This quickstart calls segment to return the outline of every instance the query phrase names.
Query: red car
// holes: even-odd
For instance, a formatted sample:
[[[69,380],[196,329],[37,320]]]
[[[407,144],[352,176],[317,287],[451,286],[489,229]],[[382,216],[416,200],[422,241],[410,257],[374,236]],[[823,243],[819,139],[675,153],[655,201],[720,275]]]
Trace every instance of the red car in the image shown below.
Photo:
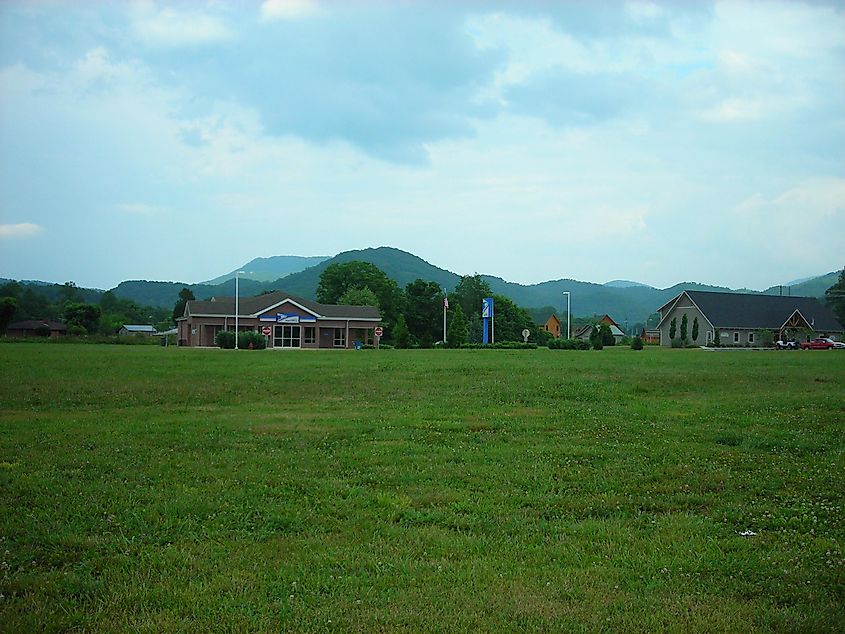
[[[834,342],[828,338],[815,338],[801,343],[801,350],[823,350],[832,349],[834,346]]]

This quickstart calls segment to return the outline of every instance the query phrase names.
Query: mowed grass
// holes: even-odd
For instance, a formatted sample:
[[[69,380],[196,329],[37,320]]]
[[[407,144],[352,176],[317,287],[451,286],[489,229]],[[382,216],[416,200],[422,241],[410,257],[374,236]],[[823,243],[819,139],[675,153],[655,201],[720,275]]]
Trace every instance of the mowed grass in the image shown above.
[[[792,353],[606,349],[600,352],[514,351],[241,352],[148,347],[19,344],[0,346],[0,553],[0,630],[5,631],[536,631],[842,631],[845,627],[845,428],[845,352]]]

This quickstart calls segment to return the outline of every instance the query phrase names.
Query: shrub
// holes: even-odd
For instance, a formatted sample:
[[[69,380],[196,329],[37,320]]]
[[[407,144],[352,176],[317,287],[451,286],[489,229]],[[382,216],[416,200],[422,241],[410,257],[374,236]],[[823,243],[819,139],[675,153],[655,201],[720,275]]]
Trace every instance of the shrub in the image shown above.
[[[504,342],[498,342],[486,345],[478,343],[465,343],[460,346],[461,349],[485,349],[500,350],[504,349],[511,350],[530,350],[537,349],[537,344],[535,343],[515,342],[508,341]]]
[[[678,338],[673,338],[671,341],[671,348],[683,348],[684,346],[684,342],[682,339]]]
[[[634,350],[642,350],[644,346],[642,340],[639,336],[635,336],[632,341],[631,344],[631,349]]]
[[[243,331],[238,334],[238,347],[244,349],[253,349],[262,350],[266,348],[266,338],[260,333],[256,331]]]
[[[575,338],[576,339],[554,339],[549,341],[547,345],[549,349],[562,350],[590,350],[590,345],[588,341]]]
[[[234,332],[226,330],[221,330],[216,334],[215,338],[215,342],[220,348],[227,349],[234,349],[235,345],[235,339]]]
[[[74,323],[67,326],[66,334],[74,336],[83,336],[88,334],[87,329],[83,326],[79,324]]]

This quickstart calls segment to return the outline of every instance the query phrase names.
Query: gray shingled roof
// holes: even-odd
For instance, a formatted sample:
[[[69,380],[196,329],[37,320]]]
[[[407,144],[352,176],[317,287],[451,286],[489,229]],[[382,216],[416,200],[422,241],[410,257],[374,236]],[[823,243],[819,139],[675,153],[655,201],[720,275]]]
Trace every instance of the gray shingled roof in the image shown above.
[[[831,309],[823,305],[816,298],[744,294],[701,291],[685,291],[688,295],[702,311],[713,325],[718,328],[754,328],[779,329],[797,309],[817,332],[842,332],[845,328],[839,323]]]
[[[369,306],[358,306],[323,304],[281,291],[275,291],[270,293],[253,297],[239,297],[239,316],[257,315],[287,299],[289,299],[321,317],[335,319],[366,319],[379,320],[381,316],[377,307]],[[186,315],[233,315],[235,310],[235,297],[218,297],[211,301],[205,301],[189,300],[186,305]]]

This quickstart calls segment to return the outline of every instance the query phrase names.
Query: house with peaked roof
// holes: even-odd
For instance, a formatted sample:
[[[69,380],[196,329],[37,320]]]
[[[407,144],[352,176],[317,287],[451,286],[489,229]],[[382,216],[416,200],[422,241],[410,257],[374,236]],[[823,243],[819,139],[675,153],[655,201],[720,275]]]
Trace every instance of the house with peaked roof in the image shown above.
[[[268,348],[286,349],[351,348],[356,340],[366,344],[374,342],[374,330],[382,320],[377,307],[321,304],[279,290],[254,297],[240,297],[238,303],[238,331],[258,331],[267,337]],[[220,297],[207,301],[188,300],[183,315],[177,321],[180,345],[194,347],[216,347],[216,334],[223,330],[235,330],[235,297]]]
[[[606,314],[594,323],[596,324],[591,323],[583,326],[576,331],[573,336],[575,338],[585,340],[589,340],[592,332],[593,326],[600,326],[603,324],[608,325],[617,345],[625,335],[625,334],[621,327],[608,315]]]
[[[670,333],[672,320],[676,323],[676,339],[684,314],[688,321],[688,338],[694,343],[701,345],[711,345],[718,331],[721,346],[756,346],[760,344],[762,331],[767,330],[772,332],[775,339],[790,338],[801,341],[823,334],[840,340],[845,334],[845,327],[839,323],[832,310],[814,298],[685,290],[657,309],[661,318],[658,327],[661,345],[667,346],[671,345]],[[699,324],[699,338],[693,342],[692,336],[693,322],[697,317]]]
[[[561,320],[553,312],[544,323],[537,324],[538,328],[550,333],[553,337],[560,338],[561,334]]]

